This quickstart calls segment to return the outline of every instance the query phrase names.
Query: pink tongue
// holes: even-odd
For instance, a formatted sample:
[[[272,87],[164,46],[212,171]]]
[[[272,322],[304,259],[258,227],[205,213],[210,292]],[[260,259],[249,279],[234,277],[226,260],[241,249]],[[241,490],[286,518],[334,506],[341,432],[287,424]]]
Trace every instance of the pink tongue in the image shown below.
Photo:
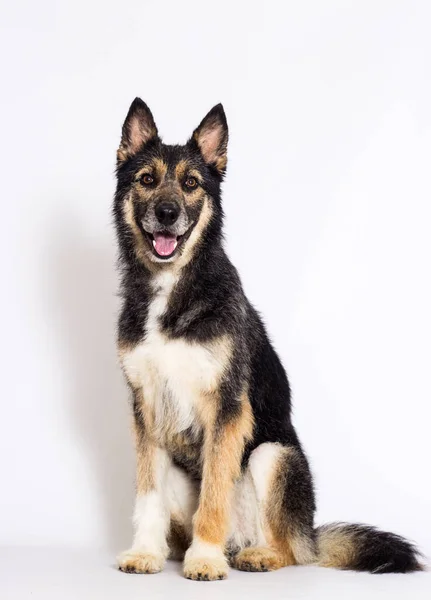
[[[168,256],[172,254],[176,247],[177,243],[176,236],[166,233],[153,233],[154,241],[153,245],[156,251],[160,256]]]

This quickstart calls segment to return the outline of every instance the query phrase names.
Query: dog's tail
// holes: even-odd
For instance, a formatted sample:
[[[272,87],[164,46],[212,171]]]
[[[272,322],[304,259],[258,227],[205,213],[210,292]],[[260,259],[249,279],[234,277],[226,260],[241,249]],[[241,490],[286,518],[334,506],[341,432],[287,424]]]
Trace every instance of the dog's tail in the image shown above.
[[[317,537],[318,564],[321,566],[360,571],[367,571],[373,573],[404,573],[423,570],[424,566],[421,562],[422,556],[413,544],[398,535],[378,530],[377,528],[360,524],[335,523],[318,527],[316,531]]]

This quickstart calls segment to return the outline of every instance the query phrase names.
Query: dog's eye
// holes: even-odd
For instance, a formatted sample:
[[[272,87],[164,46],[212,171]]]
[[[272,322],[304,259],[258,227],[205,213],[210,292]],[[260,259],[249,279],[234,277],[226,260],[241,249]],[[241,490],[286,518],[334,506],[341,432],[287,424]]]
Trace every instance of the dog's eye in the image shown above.
[[[185,182],[185,184],[188,188],[192,189],[196,187],[197,187],[197,182],[196,178],[192,177],[188,177]]]
[[[154,179],[151,175],[147,174],[144,174],[141,178],[141,182],[145,185],[150,185],[154,183]]]

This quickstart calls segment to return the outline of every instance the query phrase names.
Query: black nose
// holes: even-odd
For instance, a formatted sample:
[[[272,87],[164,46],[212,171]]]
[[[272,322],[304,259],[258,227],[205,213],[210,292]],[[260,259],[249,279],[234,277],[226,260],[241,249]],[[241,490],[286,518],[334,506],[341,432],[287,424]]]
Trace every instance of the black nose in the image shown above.
[[[179,208],[176,203],[163,201],[156,206],[155,210],[155,214],[159,222],[163,225],[168,226],[174,224],[178,218],[179,214]]]

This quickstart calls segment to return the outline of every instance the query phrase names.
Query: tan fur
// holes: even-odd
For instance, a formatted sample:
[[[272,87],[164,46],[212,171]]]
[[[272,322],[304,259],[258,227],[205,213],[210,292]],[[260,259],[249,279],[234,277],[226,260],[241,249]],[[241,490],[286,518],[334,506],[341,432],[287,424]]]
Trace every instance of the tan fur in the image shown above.
[[[309,537],[304,537],[298,532],[294,531],[289,538],[289,546],[291,550],[295,560],[295,564],[306,565],[315,563],[316,559],[316,554],[315,547],[312,541]]]
[[[234,566],[240,570],[257,571],[273,570],[285,566],[293,565],[298,563],[293,548],[297,536],[290,522],[284,506],[284,501],[286,481],[286,470],[289,464],[289,459],[294,456],[294,450],[275,443],[273,444],[263,444],[252,453],[250,470],[256,486],[260,525],[262,529],[262,535],[256,539],[257,544],[241,551],[234,560]]]
[[[198,221],[184,245],[181,252],[173,263],[167,264],[159,263],[154,261],[154,257],[150,248],[135,220],[133,206],[132,193],[126,199],[123,206],[123,210],[124,220],[130,228],[135,240],[135,252],[138,259],[148,268],[151,273],[155,273],[159,272],[163,269],[170,269],[174,272],[178,273],[191,259],[196,246],[201,238],[212,217],[213,212],[207,196],[203,197],[203,206]],[[197,188],[199,189],[195,192],[197,201],[202,199],[202,188]]]
[[[194,558],[185,561],[184,568],[184,574],[186,578],[194,580],[213,581],[226,579],[228,573],[226,561],[224,558],[219,558],[209,557],[207,558]]]
[[[189,172],[189,164],[187,160],[181,160],[176,164],[175,169],[175,175],[177,179],[177,180],[181,181],[185,176],[185,174]]]
[[[227,163],[227,157],[225,154],[224,156],[218,157],[216,161],[216,166],[218,170],[222,172],[223,171],[226,169]]]
[[[345,531],[327,529],[323,534],[319,536],[318,541],[319,566],[333,568],[344,568],[354,563],[356,551],[353,537],[348,536]]]
[[[163,180],[166,175],[168,167],[166,163],[162,159],[158,158],[154,158],[152,161],[144,166],[136,173],[135,178],[136,181],[140,180],[144,174],[149,174],[155,177],[159,181]],[[139,183],[141,193],[144,198],[146,197],[145,191],[145,187]]]
[[[197,186],[188,192],[185,197],[185,201],[186,205],[193,206],[201,202],[204,202],[207,197],[205,190],[201,186]],[[192,173],[190,173],[194,178],[197,175],[192,175]]]
[[[285,474],[282,470],[286,469],[286,464],[289,457],[296,450],[286,447],[280,448],[280,455],[273,467],[273,472],[271,476],[270,490],[268,495],[265,513],[266,537],[270,546],[276,549],[283,561],[284,566],[295,564],[295,561],[291,547],[290,535],[286,536],[287,530],[291,534],[289,524],[286,520],[287,516],[283,507],[283,502],[285,478]]]
[[[148,574],[152,574],[160,572],[163,568],[164,564],[164,560],[160,557],[149,553],[130,550],[122,554],[118,559],[118,566],[120,570],[127,573]]]
[[[156,128],[146,120],[142,120],[136,115],[131,118],[127,126],[127,131],[126,135],[123,135],[120,146],[117,152],[117,159],[119,162],[123,162],[138,152],[146,142],[147,142],[157,134]]]
[[[187,174],[188,177],[193,177],[200,184],[202,184],[203,180],[199,171],[190,166],[187,160],[182,160],[175,166],[175,175],[180,189]],[[205,190],[199,184],[193,189],[188,189],[184,197],[185,204],[193,206],[205,198],[206,194]]]
[[[190,261],[193,255],[195,249],[204,232],[211,220],[213,214],[213,210],[207,197],[205,197],[202,209],[197,223],[193,229],[189,238],[186,242],[182,250],[182,252],[174,263],[172,263],[172,267],[177,271],[187,265]]]
[[[158,416],[162,400],[162,396],[170,382],[169,376],[171,372],[169,365],[172,365],[172,385],[169,391],[173,394],[186,393],[191,418],[194,412],[199,418],[194,420],[193,428],[197,431],[204,427],[210,413],[209,406],[212,401],[212,396],[218,388],[222,377],[232,353],[232,340],[227,336],[223,336],[206,344],[199,344],[182,340],[172,340],[160,332],[154,332],[155,341],[149,336],[141,343],[131,348],[121,344],[119,354],[126,377],[134,389],[146,389],[145,398],[141,395],[143,412],[147,425],[147,432],[154,442],[162,447],[184,445],[190,441],[179,436],[177,402],[172,401],[171,407],[166,407],[162,414],[163,420]]]
[[[254,547],[250,548],[246,548],[239,552],[233,559],[233,566],[238,569],[245,571],[270,571],[278,569],[286,565],[285,562],[279,552],[271,548],[265,547]]]
[[[314,562],[315,556],[312,544],[308,538],[304,538],[289,519],[283,504],[287,472],[290,463],[295,460],[297,451],[293,448],[280,446],[278,458],[274,463],[270,475],[270,483],[263,516],[263,525],[266,539],[268,544],[277,554],[283,566],[298,564],[308,564]]]
[[[146,493],[155,488],[154,468],[155,452],[155,448],[148,436],[139,431],[135,423],[134,429],[135,431],[136,465],[136,486],[138,495]]]
[[[253,416],[247,395],[243,394],[241,398],[240,414],[234,420],[222,425],[218,425],[214,418],[215,414],[209,416],[206,426],[204,448],[203,472],[199,507],[195,516],[194,533],[199,539],[207,543],[218,545],[224,545],[228,533],[230,505],[234,482],[240,475],[241,459],[245,443],[251,438],[253,430]]]
[[[143,397],[143,392],[141,388],[134,392],[135,396],[134,401],[137,406],[140,413],[141,421],[137,422],[136,415],[133,419],[133,428],[136,458],[136,492],[138,496],[145,494],[156,488],[155,472],[156,446],[150,433],[153,427],[154,419],[153,411],[146,409]]]
[[[199,147],[206,162],[215,164],[219,171],[223,171],[226,167],[227,161],[226,148],[219,149],[220,139],[223,133],[223,129],[221,124],[215,124],[211,123],[196,132],[194,137],[199,146]]]
[[[126,161],[128,158],[128,152],[126,148],[122,146],[121,145],[117,151],[117,161],[120,163]]]
[[[151,489],[154,483],[151,467],[157,446],[167,449],[171,456],[177,453],[190,460],[201,461],[203,469],[198,508],[194,516],[193,538],[220,549],[221,557],[210,560],[196,556],[187,561],[186,576],[193,578],[214,579],[226,577],[227,563],[222,554],[228,531],[232,496],[235,480],[240,476],[242,455],[246,441],[251,439],[253,431],[253,415],[246,391],[239,398],[238,414],[225,423],[218,422],[219,396],[218,392],[221,381],[232,355],[232,340],[225,335],[205,345],[171,338],[160,331],[157,318],[167,309],[179,273],[190,261],[199,242],[212,217],[212,207],[202,188],[198,187],[195,192],[187,193],[185,202],[204,201],[199,218],[181,252],[173,263],[160,265],[153,262],[152,254],[135,221],[131,195],[124,201],[124,217],[135,238],[136,255],[154,274],[154,286],[161,275],[167,282],[171,277],[173,286],[164,290],[162,281],[159,300],[156,286],[153,317],[150,308],[145,339],[134,345],[119,341],[118,348],[120,360],[130,386],[135,392],[135,400],[145,423],[145,435],[137,426],[136,433],[138,492]],[[179,405],[193,411],[192,436],[188,430],[179,430],[175,405],[163,408],[163,419],[156,415],[164,401],[169,402],[169,394],[186,394],[187,398],[178,397]],[[182,524],[175,516],[171,515],[169,543],[174,554],[180,555],[190,541]],[[177,166],[176,175],[178,179],[186,174],[201,179],[185,162]],[[163,164],[153,165],[158,171],[157,176],[161,181],[166,175]],[[137,182],[135,192],[143,202],[146,192]],[[203,448],[199,448],[196,442],[198,431],[203,437]],[[150,172],[147,165],[140,173]],[[138,559],[137,570],[143,568]]]
[[[175,168],[175,173],[176,179],[181,183],[186,174],[196,179],[198,183],[202,184],[203,181],[200,172],[196,169],[193,168],[187,160],[180,160],[177,164]]]
[[[202,183],[202,177],[198,170],[192,168],[186,160],[182,160],[176,165],[174,178],[168,176],[168,166],[161,158],[156,158],[151,162],[141,168],[136,174],[135,192],[140,200],[145,202],[152,197],[153,193],[152,188],[147,188],[140,183],[141,177],[145,174],[149,174],[155,177],[159,187],[159,191],[164,188],[169,188],[168,192],[174,192],[182,195],[186,204],[193,205],[202,200],[206,194],[202,187],[198,186],[194,189],[190,189],[184,194],[182,188],[184,178],[186,174],[196,179],[198,183]]]
[[[152,272],[158,271],[158,265],[153,262],[151,251],[145,239],[143,238],[142,233],[135,220],[132,196],[130,193],[123,205],[123,213],[125,221],[131,230],[135,240],[135,244],[134,247],[137,258]]]

